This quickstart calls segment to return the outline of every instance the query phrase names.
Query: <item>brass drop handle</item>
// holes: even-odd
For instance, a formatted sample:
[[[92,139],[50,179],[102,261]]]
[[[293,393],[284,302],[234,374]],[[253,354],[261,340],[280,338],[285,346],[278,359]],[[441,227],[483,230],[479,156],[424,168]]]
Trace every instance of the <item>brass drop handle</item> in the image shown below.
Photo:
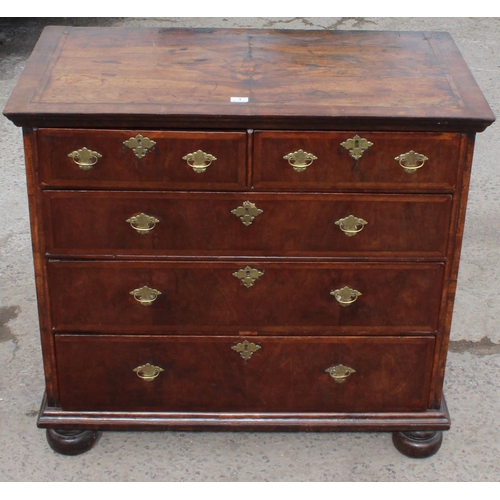
[[[412,150],[408,152],[400,155],[394,159],[399,162],[399,164],[406,172],[411,174],[415,172],[423,166],[428,159],[425,155],[416,152]]]
[[[158,297],[161,293],[160,291],[151,288],[147,286],[143,286],[143,287],[133,290],[129,293],[134,297],[134,299],[144,306],[150,306]]]
[[[349,217],[341,218],[334,223],[339,226],[339,227],[347,236],[351,237],[362,231],[364,227],[368,222],[362,218],[356,217],[352,215],[347,216]]]
[[[202,150],[198,150],[182,157],[193,170],[197,173],[201,173],[205,172],[208,167],[212,164],[212,162],[217,160],[217,158],[211,154],[203,152]]]
[[[153,216],[150,216],[144,213],[139,214],[134,216],[126,220],[127,223],[140,234],[146,234],[155,228],[156,224],[159,223],[159,220]]]
[[[144,364],[146,365],[142,365],[135,368],[133,370],[137,375],[140,378],[148,382],[152,381],[159,376],[160,373],[164,371],[161,367],[153,365],[149,363]]]
[[[357,371],[350,367],[340,364],[327,368],[325,371],[333,378],[336,383],[341,384],[345,382],[345,381],[351,374]]]
[[[73,162],[79,166],[83,170],[88,170],[92,168],[102,156],[101,154],[96,151],[93,151],[85,147],[84,147],[68,154],[68,157],[72,158]]]
[[[343,286],[345,287],[339,289],[333,290],[330,293],[337,301],[341,306],[346,307],[354,303],[362,293],[354,289],[347,286]]]
[[[289,153],[282,158],[286,159],[296,172],[304,172],[317,158],[314,154],[306,152],[301,149],[297,150],[297,151]]]

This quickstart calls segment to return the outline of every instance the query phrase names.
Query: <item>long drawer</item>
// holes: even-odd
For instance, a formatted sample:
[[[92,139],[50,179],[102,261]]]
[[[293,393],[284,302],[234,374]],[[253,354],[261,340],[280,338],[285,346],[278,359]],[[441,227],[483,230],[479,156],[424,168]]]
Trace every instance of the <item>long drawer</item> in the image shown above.
[[[243,189],[246,183],[247,145],[247,136],[245,132],[197,132],[60,129],[40,129],[37,133],[41,183],[45,186],[63,187],[153,189],[197,189],[201,190],[226,189]]]
[[[449,133],[430,133],[340,132],[310,132],[256,131],[254,135],[254,188],[261,190],[283,189],[290,190],[314,190],[406,192],[454,191],[461,151],[459,134]]]
[[[452,200],[450,195],[347,195],[305,194],[205,193],[46,191],[44,195],[46,240],[48,253],[63,255],[136,255],[154,256],[173,255],[231,256],[236,255],[330,257],[428,258],[443,259],[446,254]]]
[[[48,262],[48,280],[54,328],[59,331],[102,331],[118,333],[131,332],[203,332],[213,334],[219,332],[249,332],[253,334],[319,332],[339,334],[343,333],[398,334],[412,332],[433,332],[437,329],[444,266],[440,263],[402,264],[253,262],[249,260],[229,262],[134,262],[102,261],[98,262],[52,261]]]
[[[61,408],[65,410],[111,410],[201,412],[241,411],[252,412],[334,412],[417,411],[426,409],[429,393],[434,342],[433,337],[409,337],[404,339],[385,337],[328,338],[308,337],[256,337],[249,339],[241,337],[189,337],[60,335],[55,340]]]

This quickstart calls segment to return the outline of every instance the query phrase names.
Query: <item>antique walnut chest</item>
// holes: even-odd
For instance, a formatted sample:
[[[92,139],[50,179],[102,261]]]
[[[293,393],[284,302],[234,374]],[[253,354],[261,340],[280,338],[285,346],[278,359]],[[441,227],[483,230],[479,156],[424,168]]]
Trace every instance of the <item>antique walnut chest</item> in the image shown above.
[[[448,33],[46,27],[3,113],[23,130],[46,392],[38,420],[54,450],[73,455],[90,449],[100,430],[234,430],[391,431],[396,448],[409,456],[424,457],[436,452],[450,423],[442,391],[475,135],[493,122],[494,116]]]

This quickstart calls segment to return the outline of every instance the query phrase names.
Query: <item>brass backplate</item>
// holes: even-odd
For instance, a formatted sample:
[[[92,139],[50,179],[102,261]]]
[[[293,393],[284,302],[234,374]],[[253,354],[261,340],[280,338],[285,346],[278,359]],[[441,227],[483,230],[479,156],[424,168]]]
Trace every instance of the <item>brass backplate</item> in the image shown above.
[[[233,276],[241,280],[242,284],[246,287],[249,288],[253,286],[256,280],[260,278],[264,273],[264,271],[260,271],[249,266],[245,267],[233,273]]]
[[[363,154],[367,149],[373,145],[373,143],[364,138],[360,137],[359,135],[355,135],[354,137],[347,140],[341,143],[342,147],[349,151],[350,156],[356,160],[359,160]]]
[[[262,209],[257,208],[255,204],[249,201],[245,201],[242,205],[232,210],[231,209],[231,213],[240,218],[241,222],[246,226],[248,226],[252,224],[255,218],[259,215],[263,213]]]
[[[242,358],[246,361],[251,358],[254,353],[261,349],[261,346],[252,342],[245,340],[244,342],[238,343],[232,347],[233,350],[239,353]]]
[[[129,138],[128,140],[124,141],[124,145],[132,150],[137,158],[142,159],[156,144],[156,142],[139,134],[134,137]]]

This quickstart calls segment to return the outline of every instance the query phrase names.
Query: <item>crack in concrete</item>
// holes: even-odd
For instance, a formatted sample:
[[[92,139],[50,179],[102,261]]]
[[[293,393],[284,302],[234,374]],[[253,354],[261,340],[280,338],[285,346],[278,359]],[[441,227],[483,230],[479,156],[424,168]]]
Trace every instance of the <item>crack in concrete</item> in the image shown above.
[[[326,30],[335,30],[345,26],[357,28],[361,27],[367,24],[377,25],[377,23],[362,17],[345,17],[339,18],[334,22],[327,26],[321,26],[307,18],[298,17],[287,19],[269,19],[265,20],[264,28],[273,28],[278,24],[282,24],[282,25],[300,22],[305,26]]]
[[[451,352],[463,354],[463,353],[468,352],[474,355],[483,356],[496,354],[500,354],[500,344],[496,344],[492,342],[488,337],[484,337],[479,341],[469,341],[465,340],[455,341],[451,341],[449,345],[449,351]]]
[[[349,27],[357,28],[369,24],[377,25],[377,23],[362,17],[343,17],[341,18],[325,28],[325,29],[330,30],[335,30],[349,23]]]

